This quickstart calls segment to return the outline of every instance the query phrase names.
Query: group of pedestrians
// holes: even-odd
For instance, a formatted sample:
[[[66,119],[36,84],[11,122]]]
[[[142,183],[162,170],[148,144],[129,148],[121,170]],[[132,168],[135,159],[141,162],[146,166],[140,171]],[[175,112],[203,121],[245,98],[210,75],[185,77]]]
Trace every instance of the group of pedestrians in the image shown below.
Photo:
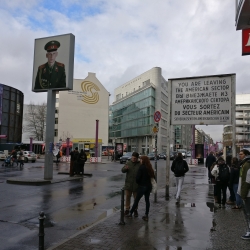
[[[70,177],[84,175],[84,167],[85,163],[87,160],[87,156],[84,150],[82,148],[80,152],[78,151],[78,147],[77,147],[74,149],[75,150],[70,152]]]
[[[125,184],[125,216],[131,219],[134,214],[134,217],[138,217],[138,205],[140,200],[144,195],[146,205],[145,212],[142,218],[143,220],[148,221],[148,217],[150,206],[150,202],[149,198],[152,190],[152,179],[155,179],[155,176],[153,168],[149,159],[147,156],[140,156],[140,161],[138,152],[133,152],[131,160],[127,161],[124,167],[121,169],[122,173],[126,173]],[[178,203],[180,200],[180,194],[184,180],[185,173],[189,171],[189,168],[187,163],[183,158],[182,152],[179,152],[176,158],[173,162],[170,170],[174,173],[176,181],[176,193],[175,197]],[[131,209],[131,200],[132,194],[134,198],[134,202]]]
[[[20,169],[23,169],[24,163],[24,157],[22,149],[19,153],[19,155],[17,154],[17,150],[13,150],[11,153],[10,157],[11,157],[12,164],[16,163],[17,166],[17,168],[20,163]]]
[[[247,230],[245,235],[241,236],[242,239],[250,240],[250,153],[247,149],[242,149],[239,153],[239,160],[237,157],[229,158],[225,159],[221,156],[216,159],[213,155],[213,152],[210,153],[206,160],[206,166],[208,169],[208,174],[209,182],[214,184],[214,196],[215,206],[219,208],[225,208],[225,204],[232,205],[232,210],[239,210],[243,208],[247,223]],[[227,189],[229,190],[230,196],[227,201]]]
[[[146,206],[145,213],[142,217],[143,221],[148,221],[149,210],[150,208],[150,201],[149,199],[152,188],[151,178],[155,179],[154,171],[150,161],[147,156],[141,156],[139,161],[139,155],[137,152],[133,152],[132,155],[131,160],[127,161],[124,167],[121,169],[122,173],[126,173],[125,184],[125,216],[131,219],[134,214],[134,217],[138,217],[138,205],[140,200],[144,195]],[[133,194],[134,202],[131,208],[131,198]]]

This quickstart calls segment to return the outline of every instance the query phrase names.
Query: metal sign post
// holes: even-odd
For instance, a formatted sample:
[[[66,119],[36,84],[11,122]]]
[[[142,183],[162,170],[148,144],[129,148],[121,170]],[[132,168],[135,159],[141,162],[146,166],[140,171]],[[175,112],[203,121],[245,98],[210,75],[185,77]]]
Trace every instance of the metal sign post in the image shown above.
[[[155,179],[157,183],[157,141],[158,137],[157,135],[158,129],[157,130],[157,131],[155,135]],[[157,202],[157,189],[154,195],[154,202]],[[157,128],[158,128],[158,123],[156,124]]]
[[[155,135],[155,179],[157,183],[157,151],[158,153],[157,148],[157,143],[159,127],[159,122],[161,118],[161,114],[160,111],[156,111],[154,114],[154,120],[156,123],[156,124],[153,128],[152,130]],[[154,202],[157,202],[157,189],[154,195]]]

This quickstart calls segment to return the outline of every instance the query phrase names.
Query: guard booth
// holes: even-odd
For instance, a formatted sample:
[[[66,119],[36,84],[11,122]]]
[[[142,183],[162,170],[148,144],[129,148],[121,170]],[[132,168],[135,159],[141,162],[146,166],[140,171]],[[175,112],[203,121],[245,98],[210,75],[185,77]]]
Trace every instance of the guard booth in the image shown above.
[[[95,138],[74,138],[76,139],[72,139],[73,147],[73,151],[77,146],[79,152],[83,149],[87,155],[87,158],[94,157],[101,157],[102,153],[102,139],[98,139],[98,142],[97,155],[95,155],[95,149],[96,147],[95,142]]]

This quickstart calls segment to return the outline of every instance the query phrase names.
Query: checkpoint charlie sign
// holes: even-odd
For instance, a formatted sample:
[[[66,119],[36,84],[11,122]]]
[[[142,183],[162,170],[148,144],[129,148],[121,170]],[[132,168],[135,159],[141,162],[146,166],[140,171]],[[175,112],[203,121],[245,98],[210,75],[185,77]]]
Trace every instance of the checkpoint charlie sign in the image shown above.
[[[220,75],[204,76],[189,78],[169,79],[169,83],[171,98],[171,124],[174,125],[194,124],[207,125],[221,125],[232,124],[232,112],[235,112],[235,74],[228,74],[224,75]]]

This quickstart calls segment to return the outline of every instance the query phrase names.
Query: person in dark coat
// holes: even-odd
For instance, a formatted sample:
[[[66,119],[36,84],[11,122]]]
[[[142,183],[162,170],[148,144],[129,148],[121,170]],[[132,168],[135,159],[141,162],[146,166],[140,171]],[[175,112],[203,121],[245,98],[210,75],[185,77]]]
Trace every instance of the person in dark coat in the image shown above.
[[[76,147],[75,150],[70,152],[70,157],[71,155],[70,160],[70,177],[73,177],[74,176],[75,168],[75,157],[76,151],[78,154],[78,147]]]
[[[77,174],[81,175],[80,174],[81,172],[83,176],[84,174],[84,167],[85,163],[87,160],[87,156],[84,150],[82,148],[78,156],[77,163],[78,164],[77,169],[78,167]]]
[[[138,185],[137,194],[133,205],[127,216],[128,218],[132,218],[133,213],[134,213],[138,206],[138,204],[143,195],[144,195],[145,199],[146,207],[145,215],[142,218],[143,220],[148,221],[148,217],[150,205],[149,196],[150,198],[150,193],[152,189],[151,178],[155,178],[153,169],[149,159],[147,156],[141,156],[140,161],[141,164],[138,170],[136,177],[136,182]]]
[[[228,187],[230,194],[228,201],[225,203],[229,205],[234,205],[236,200],[235,194],[233,189],[233,185],[229,185],[228,183]],[[230,173],[232,170],[232,157],[233,156],[230,155],[226,156],[226,163],[230,168]]]
[[[241,209],[242,204],[242,200],[240,196],[237,192],[238,191],[239,179],[240,170],[239,166],[239,162],[237,157],[233,157],[232,160],[231,169],[229,185],[231,189],[232,188],[234,192],[236,200],[236,204],[232,209],[236,210]]]
[[[176,197],[175,197],[177,202],[181,201],[180,200],[180,194],[184,180],[185,173],[189,171],[189,168],[187,163],[184,159],[183,161],[183,156],[181,152],[178,152],[176,159],[173,162],[171,166],[171,171],[175,173],[174,174],[176,179],[176,189],[177,187],[176,193]]]
[[[214,155],[212,151],[211,151],[207,157],[206,160],[206,167],[208,170],[208,181],[211,182],[211,173],[210,169],[214,162],[216,162],[216,157]]]

